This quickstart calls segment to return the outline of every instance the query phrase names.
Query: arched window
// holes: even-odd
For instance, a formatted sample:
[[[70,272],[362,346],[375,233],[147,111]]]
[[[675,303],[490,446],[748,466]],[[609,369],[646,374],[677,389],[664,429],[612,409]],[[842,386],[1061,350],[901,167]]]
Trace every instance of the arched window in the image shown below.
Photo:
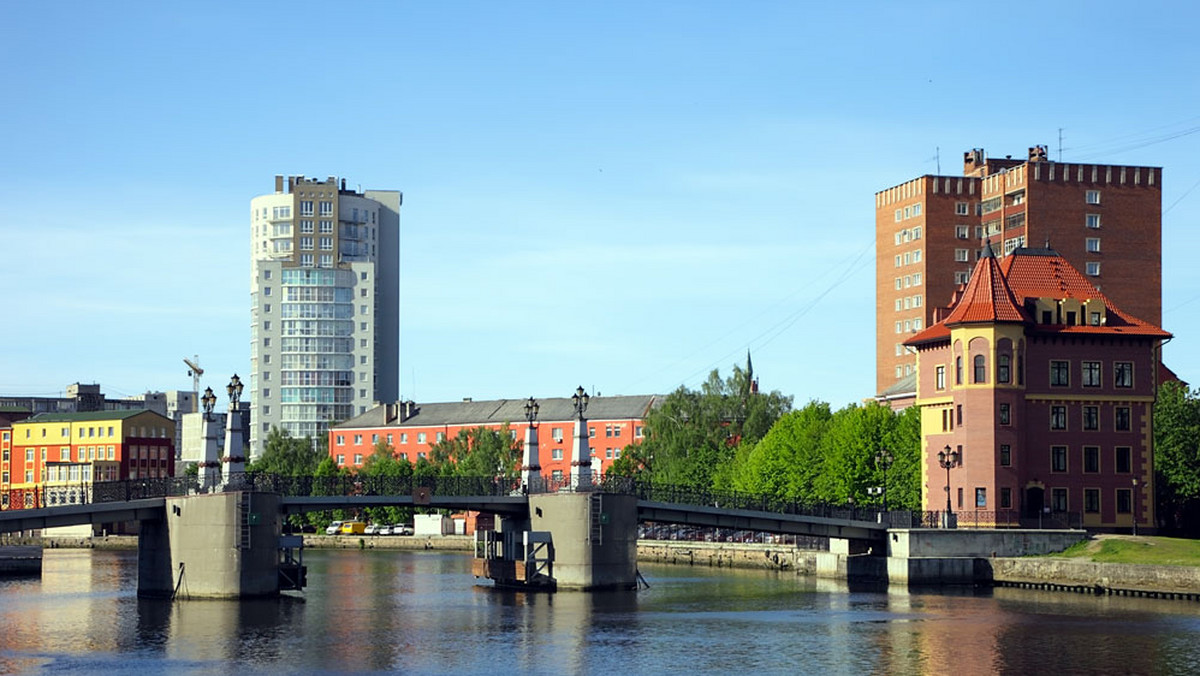
[[[1011,378],[1010,370],[1011,358],[1009,355],[998,355],[997,372],[997,383],[1009,383]]]
[[[963,360],[961,356],[957,356],[955,362],[956,371],[955,374],[955,384],[958,385],[962,384],[963,380]]]
[[[984,355],[976,355],[973,359],[973,383],[986,383],[986,361]]]

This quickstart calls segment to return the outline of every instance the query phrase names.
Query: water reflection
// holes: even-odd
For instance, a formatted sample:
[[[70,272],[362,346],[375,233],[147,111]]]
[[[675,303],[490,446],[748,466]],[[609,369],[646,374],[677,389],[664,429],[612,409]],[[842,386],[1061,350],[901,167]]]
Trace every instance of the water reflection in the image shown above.
[[[61,671],[225,673],[245,668],[262,672],[553,673],[773,672],[942,673],[962,672],[1186,673],[1200,660],[1199,623],[1194,604],[1122,597],[1090,597],[1015,589],[942,591],[863,590],[782,573],[659,566],[642,567],[652,588],[638,592],[541,594],[499,590],[477,585],[465,556],[427,552],[317,551],[306,553],[311,588],[303,594],[246,602],[137,600],[135,553],[56,550],[47,552],[43,579],[0,580],[0,672]]]

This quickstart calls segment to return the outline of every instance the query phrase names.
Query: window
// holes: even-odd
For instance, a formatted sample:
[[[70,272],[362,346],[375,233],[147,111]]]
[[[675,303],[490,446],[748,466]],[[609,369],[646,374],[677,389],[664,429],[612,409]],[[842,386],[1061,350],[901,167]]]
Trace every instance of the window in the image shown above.
[[[1009,403],[1000,403],[999,408],[998,417],[1000,425],[1011,425],[1011,408]]]
[[[1131,412],[1129,407],[1116,407],[1114,410],[1114,427],[1116,431],[1130,431],[1131,427]]]
[[[345,464],[345,458],[344,454],[338,454],[336,457],[337,465],[341,466]]]
[[[1100,262],[1096,262],[1086,262],[1085,271],[1088,276],[1100,276],[1101,272],[1101,266]]]
[[[1008,509],[1012,507],[1011,488],[1005,487],[1000,489],[1000,507],[1003,508]]]
[[[1050,385],[1064,387],[1069,385],[1069,361],[1053,360],[1050,363]]]
[[[1088,446],[1083,447],[1084,465],[1084,473],[1098,473],[1100,470],[1100,447]]]
[[[901,290],[903,287],[902,278],[898,277],[894,279],[894,286],[896,290]]]
[[[961,426],[963,422],[963,409],[961,403],[956,406],[956,424]],[[959,447],[960,454],[959,452],[960,457],[962,457],[961,451],[961,447]]]
[[[945,389],[945,365],[940,365],[936,367],[935,374],[935,385],[936,389],[941,390]]]
[[[1100,204],[1100,191],[1096,190],[1088,190],[1085,194],[1085,202],[1088,204]]]
[[[563,471],[558,469],[552,470],[551,477],[553,481],[561,481],[563,478]]]
[[[589,427],[588,430],[588,434],[589,438],[595,438],[596,436],[596,428],[594,427]]]
[[[360,453],[358,453],[354,455],[354,464],[357,465],[361,465],[363,460],[363,455]]]
[[[1084,405],[1083,412],[1082,428],[1085,430],[1094,431],[1099,429],[1099,406]]]
[[[643,427],[640,425],[635,425],[634,432],[634,438],[643,438]]]
[[[1066,406],[1060,405],[1051,406],[1050,417],[1050,428],[1053,430],[1067,430]]]
[[[912,282],[913,286],[920,286],[922,282],[922,274],[918,272],[912,274]]]
[[[320,220],[319,223],[319,232],[323,234],[331,234],[333,231],[332,225],[332,221],[328,220]]]
[[[969,262],[969,249],[955,249],[955,261],[960,262]]]
[[[1008,355],[999,355],[997,361],[997,382],[1002,383],[1009,383],[1011,378],[1011,357]]]
[[[969,239],[969,226],[965,225],[956,225],[956,238],[964,240]]]
[[[419,432],[417,435],[417,443],[425,444],[427,438],[425,432]]]
[[[1000,444],[1000,465],[1006,467],[1011,466],[1011,446],[1008,444]]]
[[[1066,472],[1068,467],[1067,458],[1067,446],[1053,446],[1051,449],[1052,472]]]
[[[319,248],[323,251],[329,251],[333,249],[332,242],[332,237],[319,237]]]
[[[1087,214],[1085,217],[1085,221],[1086,227],[1094,229],[1100,228],[1101,223],[1101,219],[1100,214]]]
[[[986,363],[984,355],[977,355],[973,357],[973,382],[977,384],[982,383],[986,383]]]
[[[1121,388],[1129,388],[1133,386],[1133,366],[1132,362],[1114,362],[1114,386]]]
[[[961,385],[963,378],[963,361],[961,356],[957,356],[955,360],[955,366],[956,370],[955,375],[955,381],[956,385]]]
[[[376,432],[375,434],[372,434],[372,438],[371,440],[372,444],[377,444],[379,440],[379,436]]]
[[[1082,385],[1085,387],[1099,387],[1101,384],[1101,363],[1096,361],[1084,361],[1082,364]]]
[[[975,489],[976,499],[976,508],[987,508],[986,488],[982,487],[978,487]]]
[[[361,445],[363,438],[362,434],[355,434],[353,443],[356,445]]]
[[[956,285],[961,285],[966,284],[969,280],[969,272],[958,271],[960,272],[954,272],[955,282]]]
[[[1052,497],[1051,504],[1052,510],[1056,512],[1066,512],[1068,509],[1067,488],[1053,488],[1051,493]]]
[[[439,443],[443,441],[445,437],[444,432],[437,432],[436,435],[436,442],[440,442]]]
[[[955,215],[968,215],[969,211],[968,212],[969,207],[967,202],[956,202],[955,207]]]
[[[1128,514],[1132,512],[1132,494],[1131,489],[1116,489],[1116,512],[1119,514]]]
[[[1100,238],[1087,238],[1085,241],[1086,251],[1090,253],[1097,253],[1101,251],[1100,244]]]
[[[1084,490],[1084,511],[1090,513],[1098,513],[1100,510],[1100,498],[1099,489],[1089,488]]]
[[[1117,447],[1115,450],[1115,461],[1114,466],[1116,472],[1126,474],[1131,472],[1131,447]]]
[[[922,228],[918,226],[912,229],[912,239],[917,240],[921,239],[922,235]],[[919,210],[919,204],[918,207]]]
[[[323,216],[330,216],[333,212],[332,205],[332,201],[322,201],[319,203],[320,215]]]
[[[406,432],[400,434],[400,443],[403,444],[407,444],[408,442],[408,435]]]
[[[559,461],[563,459],[563,449],[559,448],[552,449],[551,456],[553,460],[559,460]]]

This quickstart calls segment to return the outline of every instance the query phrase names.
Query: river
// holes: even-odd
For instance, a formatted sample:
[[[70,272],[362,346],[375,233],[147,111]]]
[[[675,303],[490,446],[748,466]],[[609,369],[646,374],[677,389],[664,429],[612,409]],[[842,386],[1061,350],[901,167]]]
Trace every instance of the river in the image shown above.
[[[455,553],[308,549],[309,587],[304,593],[260,601],[152,601],[137,599],[135,551],[46,550],[42,579],[0,579],[0,673],[263,674],[370,672],[384,673],[703,674],[751,674],[1196,673],[1200,668],[1200,610],[1195,603],[1119,597],[1094,597],[1015,589],[982,590],[956,593],[850,590],[845,585],[772,572],[646,565],[641,568],[651,587],[637,592],[536,594],[498,591],[475,583],[467,556]]]

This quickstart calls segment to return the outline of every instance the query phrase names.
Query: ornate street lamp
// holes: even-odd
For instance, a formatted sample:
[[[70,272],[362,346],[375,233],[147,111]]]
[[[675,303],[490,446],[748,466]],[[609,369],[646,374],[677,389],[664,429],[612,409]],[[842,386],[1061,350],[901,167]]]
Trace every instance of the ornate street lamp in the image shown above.
[[[950,469],[959,466],[961,459],[959,452],[946,445],[943,451],[938,452],[938,461],[940,466],[946,470],[946,484],[945,486],[946,496],[945,527],[949,527],[952,510],[950,486]]]
[[[572,400],[577,418],[582,419],[585,412],[588,406],[589,396],[581,385],[572,396]]]
[[[530,426],[535,429],[537,428],[537,424],[536,420],[538,415],[539,408],[539,404],[534,398],[530,397],[524,405],[524,410],[526,418]]]
[[[886,497],[887,485],[887,471],[892,464],[894,459],[891,453],[886,449],[881,449],[875,457],[876,466],[882,470],[883,477],[882,496],[882,503],[883,511],[887,513],[887,501]]]
[[[1138,534],[1138,516],[1137,512],[1138,508],[1137,492],[1139,483],[1137,478],[1132,478],[1132,488],[1133,505],[1132,503],[1131,508],[1133,523],[1132,534],[1137,537]]]
[[[217,397],[213,392],[211,387],[207,387],[201,399],[201,401],[204,413],[204,419],[207,423],[212,421],[211,414],[216,402]]]
[[[235,373],[232,377],[230,382],[227,386],[227,392],[233,409],[237,409],[244,386],[237,374]]]

